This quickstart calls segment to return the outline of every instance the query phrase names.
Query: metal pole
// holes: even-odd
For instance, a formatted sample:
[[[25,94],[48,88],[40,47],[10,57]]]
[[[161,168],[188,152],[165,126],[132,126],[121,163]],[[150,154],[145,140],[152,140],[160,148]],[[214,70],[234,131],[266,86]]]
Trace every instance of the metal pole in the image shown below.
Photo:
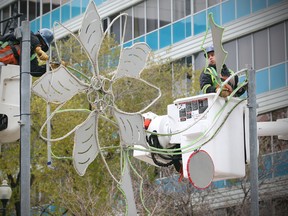
[[[20,141],[20,170],[21,174],[20,175],[21,179],[20,186],[20,200],[21,216],[30,216],[30,29],[28,21],[22,21],[22,37],[21,60],[21,74],[20,89],[21,93],[20,102],[20,117],[21,127],[20,132],[21,136]]]
[[[249,71],[248,93],[248,97],[249,119],[249,130],[250,138],[249,136],[250,148],[250,176],[251,198],[251,216],[258,216],[259,214],[259,208],[258,187],[258,168],[257,147],[257,118],[256,110],[257,106],[256,99],[256,85],[255,70],[251,69]]]

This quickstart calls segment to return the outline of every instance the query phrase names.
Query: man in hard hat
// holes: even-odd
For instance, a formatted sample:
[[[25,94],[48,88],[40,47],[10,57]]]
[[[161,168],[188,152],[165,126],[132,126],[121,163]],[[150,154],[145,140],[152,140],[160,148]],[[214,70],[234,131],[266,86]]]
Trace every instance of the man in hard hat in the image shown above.
[[[207,56],[209,63],[209,64],[207,68],[203,71],[202,72],[200,76],[200,87],[203,93],[213,93],[217,92],[218,88],[220,88],[220,84],[217,81],[217,76],[218,76],[216,68],[216,57],[214,54],[214,47],[210,46],[206,48],[206,51],[204,55],[205,59]],[[233,91],[237,88],[239,79],[237,75],[233,77],[229,80],[229,82],[224,86],[223,87],[220,96],[225,97],[229,96]],[[234,73],[232,70],[228,69],[226,65],[224,64],[221,71],[220,78],[222,82],[226,80],[229,76],[233,75]],[[234,96],[241,96],[245,91],[246,90],[242,87],[236,92]]]
[[[37,77],[42,76],[46,71],[46,62],[49,58],[46,53],[49,49],[50,45],[54,38],[53,32],[49,29],[43,28],[35,34],[31,32],[31,50],[30,54],[31,66],[31,75]],[[14,33],[10,33],[10,34],[0,37],[0,61],[4,64],[14,64],[19,65],[20,61],[20,41],[16,39]]]

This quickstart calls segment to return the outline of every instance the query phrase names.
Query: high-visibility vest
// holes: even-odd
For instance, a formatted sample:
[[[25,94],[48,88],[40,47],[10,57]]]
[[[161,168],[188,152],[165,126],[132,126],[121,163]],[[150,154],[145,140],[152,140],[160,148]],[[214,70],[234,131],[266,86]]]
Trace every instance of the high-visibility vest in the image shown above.
[[[209,74],[211,76],[212,82],[214,87],[216,87],[217,83],[216,79],[217,79],[216,77],[218,76],[217,72],[213,67],[209,67],[204,73]],[[234,78],[230,79],[229,83],[233,89],[235,86],[235,78],[233,77]],[[230,75],[233,75],[234,73],[235,72],[231,70],[229,69],[228,69],[230,73]],[[225,80],[229,77],[221,77],[223,76],[219,77],[224,80]]]
[[[20,45],[16,44],[14,45],[7,43],[9,42],[3,42],[5,43],[1,43],[0,50],[0,62],[4,63],[5,64],[12,64],[17,65],[19,64],[17,56],[17,54],[19,58],[20,52]],[[14,52],[13,50],[14,48]]]

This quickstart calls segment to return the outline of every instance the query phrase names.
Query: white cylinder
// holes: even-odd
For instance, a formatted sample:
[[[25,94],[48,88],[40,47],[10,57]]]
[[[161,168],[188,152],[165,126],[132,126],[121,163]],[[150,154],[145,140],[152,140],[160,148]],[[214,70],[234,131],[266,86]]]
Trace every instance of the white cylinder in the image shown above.
[[[275,136],[284,135],[288,135],[288,121],[286,120],[282,120],[281,118],[281,121],[279,120],[272,122],[257,122],[258,134],[258,136]]]

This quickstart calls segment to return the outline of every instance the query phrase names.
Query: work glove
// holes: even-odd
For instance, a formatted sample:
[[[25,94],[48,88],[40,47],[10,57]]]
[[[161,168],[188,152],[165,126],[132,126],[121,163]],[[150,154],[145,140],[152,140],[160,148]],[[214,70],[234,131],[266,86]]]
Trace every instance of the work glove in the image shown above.
[[[229,84],[225,84],[222,89],[220,95],[222,97],[227,97],[231,94],[233,90],[231,86]],[[221,86],[217,86],[216,89],[216,93],[220,87]]]
[[[49,57],[41,48],[42,47],[37,46],[39,47],[36,47],[35,51],[37,55],[41,61],[46,61],[50,58]]]
[[[65,66],[65,67],[69,64],[67,62],[63,61],[59,62],[52,62],[51,61],[50,66],[53,70],[57,68],[61,65]]]

